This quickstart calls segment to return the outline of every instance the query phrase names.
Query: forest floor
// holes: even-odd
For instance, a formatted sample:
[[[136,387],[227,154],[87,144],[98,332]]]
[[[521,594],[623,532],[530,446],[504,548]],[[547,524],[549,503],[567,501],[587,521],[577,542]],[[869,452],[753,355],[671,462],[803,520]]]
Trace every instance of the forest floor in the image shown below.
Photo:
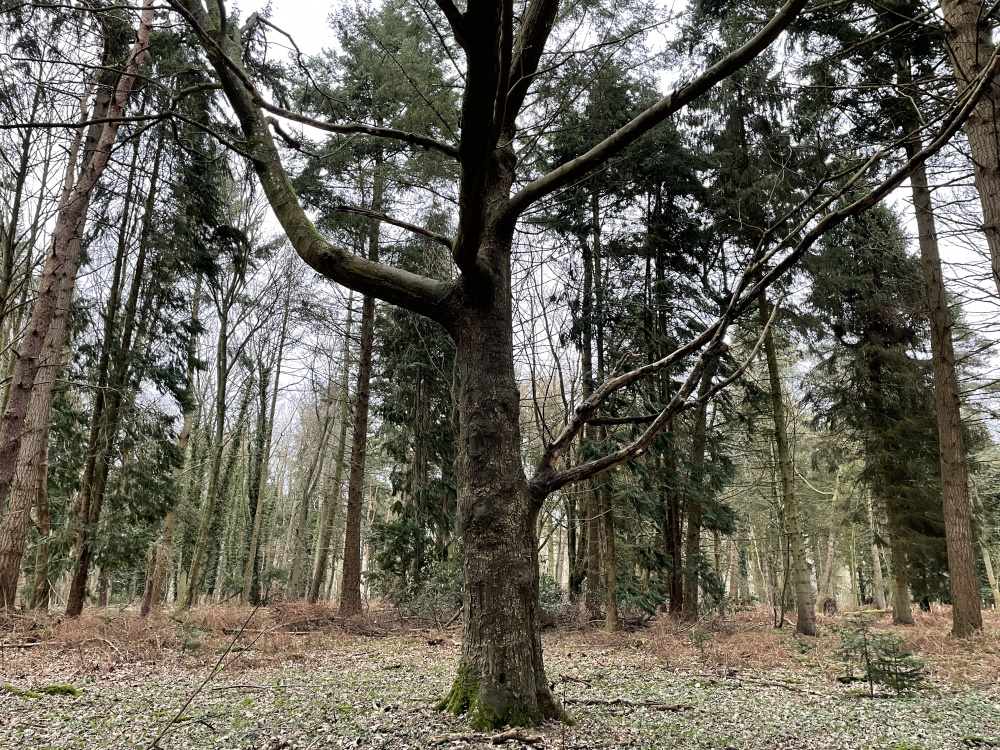
[[[433,710],[433,703],[448,690],[459,656],[459,633],[394,621],[387,611],[345,623],[325,607],[288,604],[259,610],[237,636],[251,610],[219,607],[195,610],[184,623],[166,614],[144,620],[116,608],[87,610],[79,620],[19,615],[0,623],[0,748],[149,748],[167,727],[156,747],[257,750],[340,748],[481,748],[503,743],[503,736],[471,733],[461,719]],[[898,630],[926,664],[929,686],[909,698],[873,697],[835,679],[844,669],[837,656],[841,630],[851,625],[843,616],[821,617],[819,638],[801,639],[788,629],[774,630],[769,612],[760,610],[706,618],[692,629],[663,617],[631,632],[612,634],[564,625],[545,631],[546,667],[558,697],[575,716],[576,726],[552,725],[519,732],[505,747],[571,748],[860,749],[911,750],[1000,747],[1000,614],[986,613],[986,633],[961,644],[948,637],[949,611],[916,612],[917,626]],[[185,705],[223,655],[223,668]],[[80,694],[45,694],[45,687],[70,685]],[[876,627],[891,628],[884,617]]]

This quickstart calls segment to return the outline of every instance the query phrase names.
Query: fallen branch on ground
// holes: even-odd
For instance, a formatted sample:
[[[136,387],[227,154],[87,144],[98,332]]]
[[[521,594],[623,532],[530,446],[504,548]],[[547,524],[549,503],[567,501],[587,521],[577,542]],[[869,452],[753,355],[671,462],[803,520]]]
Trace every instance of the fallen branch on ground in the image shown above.
[[[458,741],[485,741],[491,744],[499,745],[512,740],[531,745],[543,743],[544,739],[541,735],[526,735],[517,730],[509,730],[496,735],[488,736],[477,734],[449,733],[428,737],[428,742],[432,745],[441,745]]]
[[[680,711],[694,708],[693,704],[668,704],[655,701],[629,701],[622,699],[613,699],[609,700],[595,699],[575,699],[569,698],[564,702],[582,705],[598,705],[615,706],[620,705],[624,706],[648,708],[655,710],[670,711]]]

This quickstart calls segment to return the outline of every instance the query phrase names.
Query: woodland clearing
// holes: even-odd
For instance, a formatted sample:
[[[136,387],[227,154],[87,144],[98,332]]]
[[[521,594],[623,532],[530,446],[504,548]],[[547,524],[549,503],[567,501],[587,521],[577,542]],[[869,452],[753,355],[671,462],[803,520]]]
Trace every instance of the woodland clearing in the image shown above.
[[[252,609],[211,607],[193,610],[183,622],[165,614],[141,620],[128,611],[88,609],[79,620],[26,615],[10,618],[3,629],[0,671],[0,748],[145,748],[177,716],[157,747],[255,749],[493,747],[502,733],[471,734],[462,718],[434,710],[434,702],[447,692],[460,651],[457,631],[415,627],[381,611],[350,621],[340,620],[329,607],[295,604],[259,609],[239,635]],[[985,633],[962,643],[948,636],[951,615],[946,608],[918,614],[915,628],[896,628],[925,663],[929,686],[909,698],[869,697],[835,679],[844,672],[837,654],[845,616],[821,617],[818,638],[797,637],[792,628],[773,629],[770,612],[759,610],[705,618],[693,627],[662,617],[630,632],[607,634],[562,623],[545,631],[546,664],[557,694],[578,722],[573,727],[551,722],[540,728],[507,733],[507,747],[582,748],[833,748],[906,750],[1000,746],[1000,615],[987,612]],[[51,685],[73,685],[81,694],[29,696]],[[177,714],[224,654],[223,667],[181,713]],[[876,627],[892,629],[886,617]]]

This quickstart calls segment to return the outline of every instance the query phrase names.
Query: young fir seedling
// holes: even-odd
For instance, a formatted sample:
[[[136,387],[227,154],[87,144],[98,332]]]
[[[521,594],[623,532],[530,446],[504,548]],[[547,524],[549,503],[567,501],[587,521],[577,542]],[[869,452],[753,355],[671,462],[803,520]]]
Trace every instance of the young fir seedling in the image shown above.
[[[915,658],[912,652],[901,647],[906,641],[895,633],[872,630],[873,616],[861,615],[855,618],[855,627],[842,631],[842,644],[838,653],[845,664],[845,674],[838,678],[842,682],[867,681],[869,688],[869,696],[874,697],[875,684],[884,685],[896,693],[897,697],[917,690],[924,685],[923,662]]]

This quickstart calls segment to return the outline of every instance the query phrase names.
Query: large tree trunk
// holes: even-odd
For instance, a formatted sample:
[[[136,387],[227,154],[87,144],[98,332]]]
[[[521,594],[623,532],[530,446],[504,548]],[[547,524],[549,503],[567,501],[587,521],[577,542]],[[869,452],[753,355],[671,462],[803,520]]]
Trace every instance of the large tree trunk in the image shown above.
[[[54,383],[59,365],[72,291],[72,287],[68,285],[64,288],[40,357],[41,363],[36,377],[35,392],[30,404],[18,453],[18,470],[15,474],[7,510],[0,528],[0,605],[13,606],[29,526],[31,505],[36,495],[39,473],[42,469],[48,441]]]
[[[996,115],[1000,104],[1000,84],[994,81],[977,103],[964,125],[974,166],[974,177],[983,212],[983,227],[991,257],[994,280],[1000,289],[1000,146],[1000,118]],[[981,0],[943,0],[941,8],[945,23],[943,27],[947,50],[960,88],[966,88],[981,74],[995,49],[992,39],[994,25],[991,16],[994,11]]]
[[[461,387],[459,442],[456,463],[460,527],[464,544],[463,645],[458,675],[452,689],[438,707],[458,713],[467,711],[471,726],[481,729],[510,725],[530,725],[560,714],[547,684],[542,657],[539,618],[536,520],[541,503],[530,495],[521,459],[519,391],[513,368],[513,343],[508,279],[498,265],[491,290],[474,299],[466,299],[454,330]]]
[[[785,532],[787,533],[795,585],[797,616],[796,631],[809,636],[816,635],[814,600],[799,511],[794,491],[794,473],[786,429],[785,412],[776,352],[770,328],[764,332],[764,345],[770,385],[775,434],[775,440],[785,516]],[[771,313],[766,299],[762,296],[760,300],[761,321],[766,325]]]
[[[936,411],[938,425],[943,502],[949,575],[952,603],[953,635],[965,638],[983,627],[975,563],[963,422],[962,424],[951,320],[943,278],[932,204],[925,167],[922,163],[915,169],[910,178],[916,218],[923,276],[927,297],[930,323]],[[991,147],[995,159],[999,153],[997,141]],[[996,136],[996,122],[994,117],[992,131]],[[909,150],[916,151],[918,147],[915,143]],[[995,197],[1000,200],[1000,191]]]

